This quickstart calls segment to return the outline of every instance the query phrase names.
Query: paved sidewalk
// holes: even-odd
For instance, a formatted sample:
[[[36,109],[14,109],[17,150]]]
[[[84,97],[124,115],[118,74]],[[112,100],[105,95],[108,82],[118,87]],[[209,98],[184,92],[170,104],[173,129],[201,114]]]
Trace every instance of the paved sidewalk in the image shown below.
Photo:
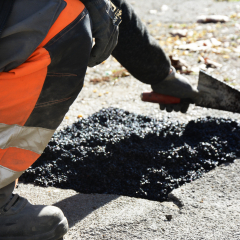
[[[239,10],[240,3],[237,1],[225,1],[203,0],[170,0],[172,1],[166,0],[126,0],[131,4],[142,19],[147,22],[150,21],[162,23],[195,23],[199,15],[228,15],[237,10]],[[153,15],[151,10],[155,10]]]
[[[63,190],[55,188],[47,188],[35,187],[30,184],[26,185],[20,184],[16,192],[28,198],[32,203],[39,204],[52,204],[61,208],[69,219],[70,230],[64,240],[77,239],[94,239],[98,240],[103,239],[147,239],[151,240],[156,239],[172,240],[183,239],[200,239],[223,240],[223,239],[236,240],[240,240],[240,160],[236,160],[235,163],[223,165],[206,174],[205,177],[183,186],[170,193],[170,201],[161,203],[147,200],[114,195],[86,194],[80,194],[72,190]],[[168,221],[166,215],[171,215],[172,219]]]

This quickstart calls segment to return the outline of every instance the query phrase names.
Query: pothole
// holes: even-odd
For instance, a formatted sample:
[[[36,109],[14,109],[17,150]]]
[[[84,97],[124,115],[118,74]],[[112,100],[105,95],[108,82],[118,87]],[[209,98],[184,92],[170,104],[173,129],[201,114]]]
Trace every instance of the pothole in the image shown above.
[[[231,162],[240,156],[240,124],[230,119],[208,117],[182,124],[175,122],[157,120],[147,116],[139,115],[115,108],[107,108],[100,111],[87,118],[81,120],[54,134],[41,157],[21,176],[20,180],[26,183],[34,183],[41,186],[52,186],[67,189],[73,189],[82,193],[96,193],[115,194],[161,201],[166,201],[170,192],[176,188],[199,178],[204,174],[222,163]]]

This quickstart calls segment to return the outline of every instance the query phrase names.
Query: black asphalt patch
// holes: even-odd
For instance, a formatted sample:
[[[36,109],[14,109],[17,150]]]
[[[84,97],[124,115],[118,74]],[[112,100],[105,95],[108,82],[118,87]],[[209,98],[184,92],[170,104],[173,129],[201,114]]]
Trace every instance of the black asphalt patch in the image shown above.
[[[158,120],[145,116],[127,112],[121,109],[108,108],[94,114],[86,119],[82,119],[65,129],[55,133],[42,155],[22,176],[20,180],[26,183],[34,183],[41,186],[52,186],[67,189],[73,189],[82,193],[97,193],[116,194],[161,201],[166,200],[169,192],[185,183],[191,182],[222,163],[233,162],[240,154],[240,124],[230,119],[208,118],[199,119],[183,124],[176,122]]]

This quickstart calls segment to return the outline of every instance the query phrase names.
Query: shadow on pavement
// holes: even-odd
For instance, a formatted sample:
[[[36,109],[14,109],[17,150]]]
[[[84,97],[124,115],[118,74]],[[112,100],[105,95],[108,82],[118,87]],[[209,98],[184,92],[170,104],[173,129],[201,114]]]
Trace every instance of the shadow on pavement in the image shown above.
[[[72,196],[54,204],[54,206],[59,207],[64,213],[64,214],[68,220],[69,226],[70,227],[74,226],[77,223],[83,219],[88,215],[97,209],[114,200],[118,198],[120,196],[115,195],[97,194],[79,194]]]

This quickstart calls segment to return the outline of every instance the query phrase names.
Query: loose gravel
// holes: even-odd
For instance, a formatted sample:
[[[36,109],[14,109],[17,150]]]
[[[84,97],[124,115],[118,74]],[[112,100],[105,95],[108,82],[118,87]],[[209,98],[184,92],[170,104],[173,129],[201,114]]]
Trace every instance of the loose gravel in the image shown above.
[[[166,200],[169,192],[185,183],[190,182],[200,177],[206,172],[225,162],[232,162],[236,157],[240,157],[240,124],[230,119],[208,117],[196,119],[186,123],[181,123],[155,119],[147,116],[135,114],[116,108],[106,108],[67,127],[54,134],[43,154],[22,176],[20,180],[29,183],[34,183],[41,186],[53,186],[66,189],[73,189],[82,193],[102,193],[123,195],[161,201]]]

